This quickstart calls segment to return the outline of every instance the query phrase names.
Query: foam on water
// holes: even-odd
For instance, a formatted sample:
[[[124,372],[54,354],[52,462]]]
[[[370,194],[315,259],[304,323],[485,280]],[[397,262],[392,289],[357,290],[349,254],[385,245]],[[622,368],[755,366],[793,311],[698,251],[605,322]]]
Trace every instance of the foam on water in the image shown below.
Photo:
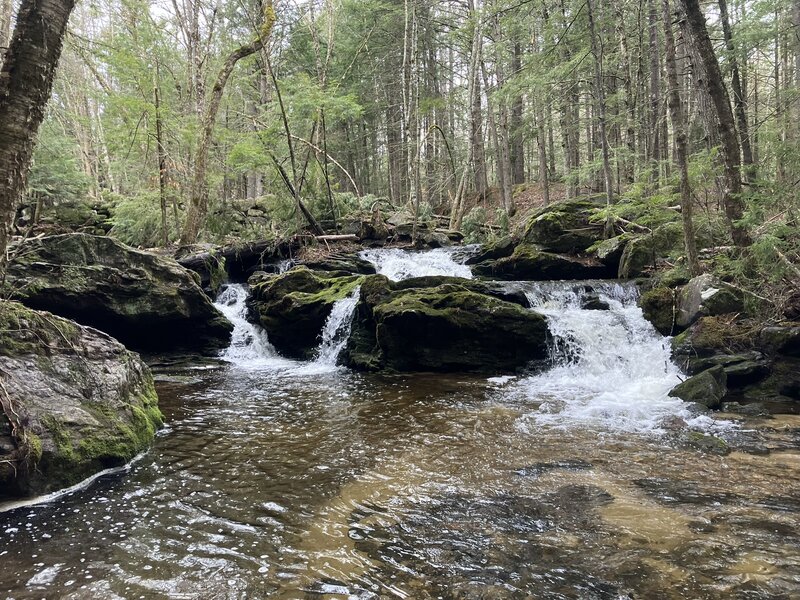
[[[551,334],[550,347],[551,368],[543,373],[521,379],[510,386],[506,392],[512,399],[538,403],[538,409],[527,414],[519,424],[529,430],[542,426],[582,426],[629,431],[659,431],[665,418],[680,417],[693,427],[708,428],[713,421],[704,417],[693,417],[680,399],[669,397],[668,392],[681,381],[680,369],[672,362],[669,339],[660,336],[645,318],[636,303],[638,292],[634,285],[603,282],[548,282],[521,285],[533,308],[547,318]],[[587,310],[582,306],[589,297],[608,304],[609,310]]]
[[[398,281],[414,277],[431,276],[452,276],[467,279],[472,279],[472,273],[469,266],[459,263],[456,257],[464,252],[463,248],[441,248],[425,251],[411,251],[393,248],[365,250],[360,253],[361,257],[374,265],[378,273],[384,275],[394,281]]]

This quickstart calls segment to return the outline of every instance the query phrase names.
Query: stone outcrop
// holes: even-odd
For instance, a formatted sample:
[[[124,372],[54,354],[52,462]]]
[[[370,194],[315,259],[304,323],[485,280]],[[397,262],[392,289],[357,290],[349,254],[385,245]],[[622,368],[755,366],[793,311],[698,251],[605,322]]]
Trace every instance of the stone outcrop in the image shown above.
[[[29,309],[18,303],[2,301],[0,305],[0,396],[0,496],[31,496],[73,485],[103,469],[124,465],[149,446],[162,419],[150,372],[138,356],[104,333],[46,313]]]
[[[189,350],[212,354],[228,345],[232,326],[214,306],[200,287],[196,275],[180,266],[172,259],[133,249],[110,238],[83,234],[68,234],[28,240],[13,249],[14,258],[8,267],[4,291],[7,295],[34,309],[48,311],[104,331],[133,349],[151,351]]]

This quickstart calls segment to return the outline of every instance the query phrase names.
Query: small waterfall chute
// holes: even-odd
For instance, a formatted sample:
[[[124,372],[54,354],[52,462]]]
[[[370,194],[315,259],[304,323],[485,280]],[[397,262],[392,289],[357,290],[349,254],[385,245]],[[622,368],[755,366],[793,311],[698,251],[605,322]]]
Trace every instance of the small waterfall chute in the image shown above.
[[[349,337],[356,308],[360,295],[360,286],[357,286],[348,296],[335,302],[321,333],[321,342],[316,351],[316,357],[314,363],[319,365],[336,366],[338,358],[345,346]]]
[[[378,274],[382,274],[394,281],[398,281],[414,277],[431,276],[452,276],[467,279],[472,279],[472,273],[470,267],[460,263],[457,259],[460,255],[464,255],[464,248],[440,248],[424,251],[411,251],[394,248],[386,249],[374,249],[362,251],[359,256],[373,264]]]
[[[672,361],[669,340],[659,335],[637,307],[638,290],[634,285],[609,282],[544,282],[521,284],[533,309],[547,317],[551,335],[550,348],[551,368],[542,373],[521,379],[508,387],[506,393],[518,400],[538,402],[538,410],[529,413],[522,421],[523,427],[579,425],[630,431],[655,431],[666,417],[678,416],[693,424],[701,424],[697,418],[693,419],[682,400],[668,396],[669,391],[680,382],[680,371]],[[587,300],[598,298],[608,310],[593,310],[585,308]]]
[[[268,359],[277,359],[282,360],[273,346],[269,343],[266,332],[247,320],[247,304],[248,290],[245,285],[237,284],[229,284],[218,296],[215,303],[216,308],[222,312],[234,326],[230,347],[222,352],[221,358],[233,363],[240,364]]]

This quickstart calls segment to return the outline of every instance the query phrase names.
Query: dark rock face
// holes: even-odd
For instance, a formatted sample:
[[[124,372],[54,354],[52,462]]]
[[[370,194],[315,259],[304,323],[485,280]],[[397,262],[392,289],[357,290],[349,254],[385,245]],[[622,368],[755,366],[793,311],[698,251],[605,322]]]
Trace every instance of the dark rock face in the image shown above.
[[[290,358],[310,359],[318,341],[318,337],[336,301],[346,298],[362,281],[363,277],[332,272],[312,271],[305,267],[297,267],[282,275],[272,276],[266,275],[261,278],[261,283],[254,285],[248,303],[255,320],[266,330],[270,341],[278,351]]]
[[[671,390],[669,396],[677,397],[687,402],[694,402],[712,409],[719,407],[727,391],[727,377],[724,369],[720,366],[716,366],[688,379]]]
[[[603,238],[603,224],[591,222],[592,211],[600,205],[590,200],[574,200],[552,204],[543,208],[533,215],[528,222],[523,237],[523,242],[541,247],[542,250],[547,252],[576,254],[585,252],[588,248]]]
[[[658,260],[666,256],[673,250],[680,247],[683,237],[681,223],[667,223],[656,228],[650,233],[632,238],[626,245],[620,260],[618,276],[623,279],[633,278],[645,275],[656,264]]]
[[[530,361],[546,357],[547,326],[543,317],[516,304],[491,296],[479,287],[457,279],[445,282],[432,278],[422,278],[394,284],[382,276],[371,276],[364,279],[351,337],[345,352],[345,364],[355,368],[369,370],[385,368],[401,371],[455,371],[508,372],[524,366]]]
[[[14,298],[34,309],[45,310],[99,329],[113,336],[134,349],[160,351],[180,349],[214,353],[228,345],[232,326],[214,306],[198,284],[195,275],[170,259],[130,248],[110,238],[79,234],[69,234],[29,240],[17,247],[18,253],[7,269],[6,291]]]
[[[510,256],[477,264],[473,267],[473,271],[476,275],[507,280],[523,280],[534,281],[557,280],[576,280],[613,277],[613,273],[610,269],[595,259],[588,257],[578,257],[561,255],[542,251],[538,247],[527,244],[519,244]]]
[[[2,301],[0,305],[0,372],[3,378],[2,409],[0,433],[0,496],[28,496],[44,493],[73,485],[103,469],[123,465],[149,446],[162,419],[150,372],[137,355],[128,351],[118,342],[105,334],[47,313],[31,310],[17,303]]]

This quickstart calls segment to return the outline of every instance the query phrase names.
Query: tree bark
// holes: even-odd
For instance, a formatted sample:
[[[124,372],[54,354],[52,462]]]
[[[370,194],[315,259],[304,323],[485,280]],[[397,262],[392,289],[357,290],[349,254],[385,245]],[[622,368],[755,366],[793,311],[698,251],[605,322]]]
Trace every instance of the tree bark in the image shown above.
[[[591,49],[595,59],[594,72],[595,94],[595,103],[598,113],[598,124],[602,153],[606,200],[608,205],[613,204],[614,198],[613,177],[610,162],[610,152],[607,133],[605,92],[603,82],[603,56],[601,47],[598,39],[596,23],[596,12],[594,6],[594,0],[587,0],[587,7],[590,35]]]
[[[703,65],[704,73],[703,82],[712,102],[722,146],[725,180],[725,186],[722,202],[734,244],[739,247],[748,247],[752,242],[745,227],[739,224],[744,212],[744,203],[742,197],[741,163],[739,142],[736,133],[735,124],[728,93],[725,87],[718,61],[706,27],[706,21],[699,4],[699,0],[680,0],[684,10],[693,41]]]
[[[681,212],[688,269],[691,275],[697,275],[700,271],[698,260],[692,213],[693,208],[688,169],[688,147],[685,118],[681,99],[676,60],[676,53],[669,0],[663,0],[663,20],[665,36],[665,58],[668,84],[669,88],[668,101],[673,130],[675,145],[675,157],[680,175],[680,182]]]
[[[208,209],[208,188],[206,178],[208,156],[213,135],[213,129],[226,84],[238,61],[260,51],[269,37],[276,19],[272,0],[266,0],[263,15],[264,19],[256,40],[235,50],[228,56],[219,73],[211,92],[211,96],[206,103],[201,125],[201,130],[195,162],[190,202],[181,241],[185,245],[195,242],[204,224]]]
[[[61,53],[63,40],[70,14],[74,6],[74,0],[22,0],[13,35],[0,72],[0,278],[4,272],[6,261],[6,250],[17,205],[24,194],[37,133],[43,119],[46,105],[50,98],[55,72]]]

